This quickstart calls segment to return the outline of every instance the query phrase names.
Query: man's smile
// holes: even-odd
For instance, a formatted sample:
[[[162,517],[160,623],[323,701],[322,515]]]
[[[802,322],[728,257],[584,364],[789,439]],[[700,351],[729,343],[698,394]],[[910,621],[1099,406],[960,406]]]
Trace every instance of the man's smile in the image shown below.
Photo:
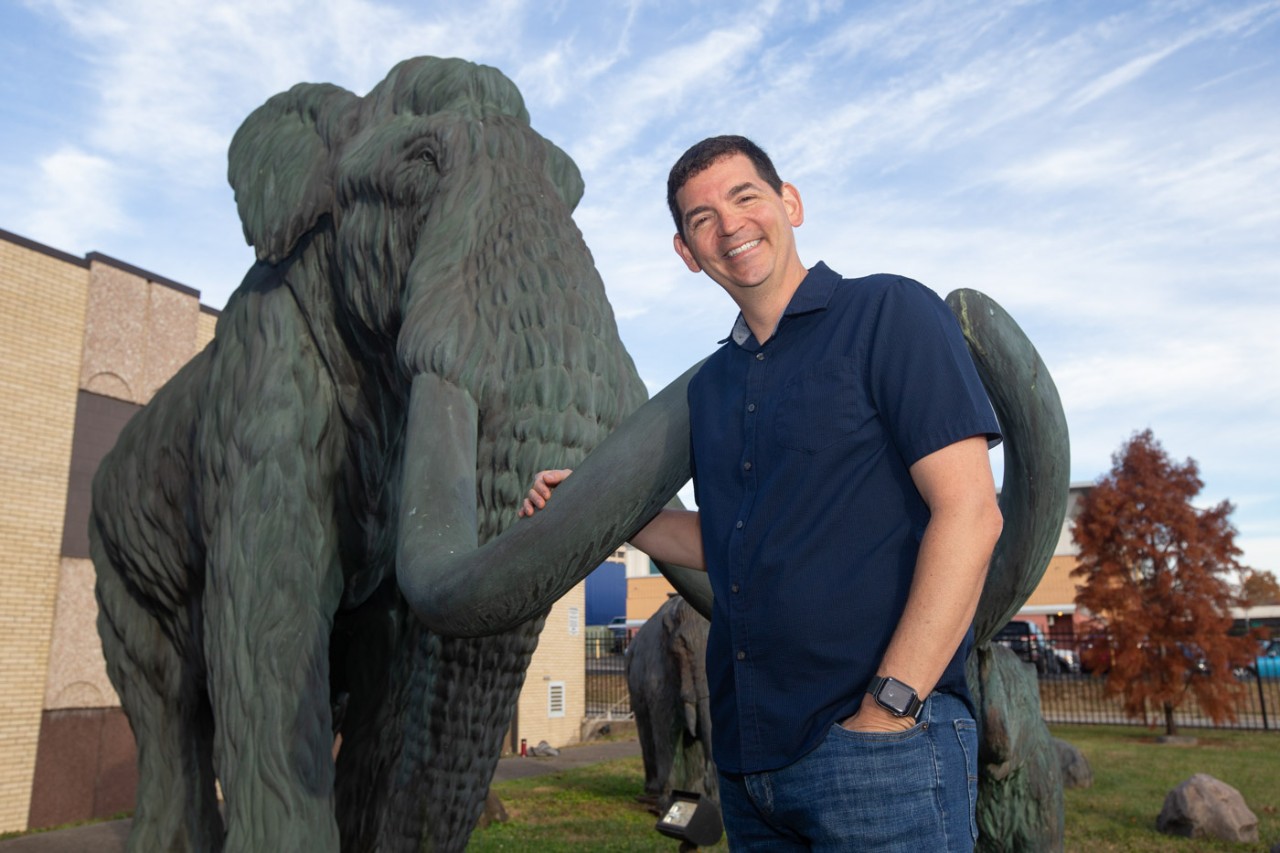
[[[730,250],[726,253],[726,257],[731,258],[735,257],[740,254],[759,245],[762,239],[756,239],[743,244]]]

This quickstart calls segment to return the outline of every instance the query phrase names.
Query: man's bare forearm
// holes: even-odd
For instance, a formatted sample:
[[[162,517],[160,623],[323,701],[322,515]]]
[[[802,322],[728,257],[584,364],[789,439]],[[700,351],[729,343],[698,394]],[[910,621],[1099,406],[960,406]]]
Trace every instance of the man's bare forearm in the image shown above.
[[[672,509],[664,509],[645,527],[630,539],[630,544],[657,560],[705,572],[705,561],[703,553],[699,514],[695,511]]]

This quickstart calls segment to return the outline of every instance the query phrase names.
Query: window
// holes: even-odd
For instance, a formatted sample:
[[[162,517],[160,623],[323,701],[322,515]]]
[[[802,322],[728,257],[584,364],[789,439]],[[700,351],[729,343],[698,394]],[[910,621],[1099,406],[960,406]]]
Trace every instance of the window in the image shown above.
[[[560,681],[556,682],[551,682],[548,686],[548,718],[561,718],[565,717],[565,682]]]

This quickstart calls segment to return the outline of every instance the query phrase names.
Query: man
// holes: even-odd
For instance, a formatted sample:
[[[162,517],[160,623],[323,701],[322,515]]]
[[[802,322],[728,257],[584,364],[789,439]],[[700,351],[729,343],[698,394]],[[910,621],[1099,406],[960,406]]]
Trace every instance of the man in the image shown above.
[[[972,619],[1001,522],[987,452],[999,430],[953,316],[937,296],[914,281],[883,275],[847,281],[820,263],[808,270],[800,261],[792,232],[805,218],[799,191],[780,179],[765,153],[743,137],[715,137],[692,146],[671,170],[667,197],[676,226],[675,249],[692,272],[706,272],[741,309],[732,333],[689,384],[691,447],[698,512],[664,511],[631,541],[656,559],[707,570],[716,596],[706,661],[712,694],[713,753],[721,775],[721,800],[731,847],[752,850],[970,850],[976,837],[976,728],[963,674]],[[540,473],[521,511],[536,512],[568,471]]]

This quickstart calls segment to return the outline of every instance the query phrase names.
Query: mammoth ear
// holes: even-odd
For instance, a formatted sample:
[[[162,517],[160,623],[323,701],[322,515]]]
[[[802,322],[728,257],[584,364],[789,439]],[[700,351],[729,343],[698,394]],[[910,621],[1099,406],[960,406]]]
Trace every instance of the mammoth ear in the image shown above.
[[[254,246],[259,260],[274,264],[286,257],[298,242],[333,205],[334,191],[330,152],[334,141],[345,138],[345,122],[358,98],[342,88],[327,84],[301,84],[273,97],[249,115],[233,137],[229,152],[228,179],[233,189],[247,242]]]
[[[556,187],[559,195],[571,212],[575,209],[583,194],[585,187],[581,174],[573,160],[562,150],[552,142],[546,140],[547,150],[547,168],[553,183]]]

